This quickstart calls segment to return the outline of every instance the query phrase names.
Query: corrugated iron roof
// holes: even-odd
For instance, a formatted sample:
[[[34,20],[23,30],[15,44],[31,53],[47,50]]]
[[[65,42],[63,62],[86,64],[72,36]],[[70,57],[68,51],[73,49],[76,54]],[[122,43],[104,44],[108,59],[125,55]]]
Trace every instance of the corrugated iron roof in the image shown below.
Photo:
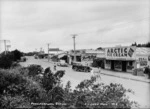
[[[150,48],[142,47],[137,47],[136,50],[136,54],[139,55],[150,55]]]

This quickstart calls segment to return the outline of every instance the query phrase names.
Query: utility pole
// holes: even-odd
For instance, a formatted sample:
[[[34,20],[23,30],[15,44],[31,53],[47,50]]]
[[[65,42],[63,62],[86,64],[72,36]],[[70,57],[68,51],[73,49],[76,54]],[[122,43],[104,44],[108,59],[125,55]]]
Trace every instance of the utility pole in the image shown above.
[[[9,49],[11,46],[12,45],[7,45],[7,51],[9,51]]]
[[[47,56],[49,62],[49,47],[50,43],[46,44],[48,45],[48,58]]]
[[[75,39],[77,35],[78,34],[73,34],[72,37],[73,35],[72,39],[73,37],[74,49],[74,62],[76,62],[76,52],[75,49],[76,51],[75,45],[76,47]]]
[[[4,41],[5,54],[6,55],[7,48],[6,43],[11,41],[9,40],[0,40],[0,41]]]

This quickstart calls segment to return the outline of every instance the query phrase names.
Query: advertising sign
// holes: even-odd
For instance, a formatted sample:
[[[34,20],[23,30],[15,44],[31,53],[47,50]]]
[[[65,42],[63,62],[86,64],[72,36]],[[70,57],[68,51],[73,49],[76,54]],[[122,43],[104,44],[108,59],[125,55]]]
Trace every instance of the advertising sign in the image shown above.
[[[96,58],[96,54],[88,54],[90,55],[87,54],[82,56],[82,61],[94,61],[92,60]]]
[[[108,58],[111,59],[134,59],[135,57],[135,49],[137,48],[133,47],[115,47],[113,48],[109,48],[105,49],[105,55],[108,60]]]
[[[145,57],[139,57],[139,60],[138,60],[140,64],[140,66],[147,66],[148,62],[148,59]]]

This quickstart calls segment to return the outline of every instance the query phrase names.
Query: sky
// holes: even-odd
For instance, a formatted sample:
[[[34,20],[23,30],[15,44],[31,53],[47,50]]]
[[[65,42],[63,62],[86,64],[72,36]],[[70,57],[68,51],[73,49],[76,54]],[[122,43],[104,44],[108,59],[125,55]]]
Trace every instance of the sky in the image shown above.
[[[77,35],[75,39],[76,45],[76,49],[95,49],[99,47],[110,47],[118,45],[128,46],[135,42],[140,43],[145,43],[150,41],[150,27],[150,5],[149,0],[75,0],[62,0],[64,1],[56,0],[12,0],[0,0],[0,40],[9,40],[6,44],[11,46],[9,50],[17,49],[24,52],[39,51],[42,47],[47,53],[47,44],[50,43],[50,48],[59,48],[63,50],[69,50],[73,49],[73,40],[72,35],[75,34]],[[4,42],[0,41],[0,52],[4,51]]]

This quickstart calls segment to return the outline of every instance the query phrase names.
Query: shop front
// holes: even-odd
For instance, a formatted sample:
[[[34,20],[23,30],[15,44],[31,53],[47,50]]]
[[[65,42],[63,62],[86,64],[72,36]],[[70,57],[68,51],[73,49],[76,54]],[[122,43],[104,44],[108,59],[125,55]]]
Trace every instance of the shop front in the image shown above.
[[[136,48],[134,47],[114,47],[112,48],[106,48],[105,51],[105,55],[106,59],[105,64],[105,69],[109,69],[117,71],[129,72],[133,72],[133,70],[135,66],[135,60],[136,60],[135,56],[135,52]]]

